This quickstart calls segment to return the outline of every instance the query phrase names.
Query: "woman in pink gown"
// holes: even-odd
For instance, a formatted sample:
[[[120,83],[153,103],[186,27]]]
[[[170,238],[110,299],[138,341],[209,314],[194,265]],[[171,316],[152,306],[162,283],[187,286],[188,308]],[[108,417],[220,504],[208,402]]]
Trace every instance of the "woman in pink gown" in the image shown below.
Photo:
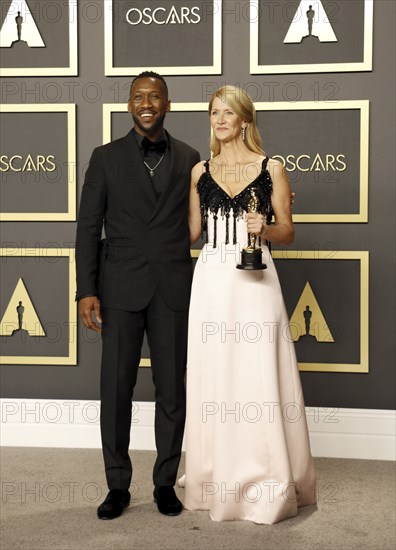
[[[190,307],[187,372],[186,473],[178,482],[185,487],[185,508],[189,510],[208,510],[213,521],[248,520],[261,524],[271,524],[296,515],[299,506],[315,503],[315,474],[310,449],[301,383],[287,315],[275,267],[266,242],[287,244],[293,241],[294,233],[291,213],[290,186],[282,164],[265,156],[257,128],[254,105],[247,94],[234,86],[224,86],[213,94],[209,106],[210,121],[212,129],[212,160],[197,164],[192,171],[189,219],[191,238],[194,243],[204,230],[206,240],[195,269]],[[235,268],[241,260],[241,251],[247,244],[249,232],[257,235],[257,245],[261,247],[266,270],[241,270]],[[247,213],[253,187],[259,204],[257,213]],[[273,215],[276,223],[270,223]]]

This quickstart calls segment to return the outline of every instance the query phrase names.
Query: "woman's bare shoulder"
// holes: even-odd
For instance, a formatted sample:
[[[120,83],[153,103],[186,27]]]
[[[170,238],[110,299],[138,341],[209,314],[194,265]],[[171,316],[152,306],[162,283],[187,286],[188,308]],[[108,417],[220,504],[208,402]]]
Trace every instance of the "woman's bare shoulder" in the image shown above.
[[[269,157],[267,166],[270,168],[274,169],[281,170],[283,169],[283,165],[279,160]]]
[[[279,160],[271,158],[270,157],[267,164],[267,168],[272,178],[275,179],[284,178],[285,174],[285,172],[283,164]]]
[[[201,175],[205,172],[206,168],[205,165],[207,161],[205,160],[199,162],[192,168],[191,177],[193,182],[197,183]]]

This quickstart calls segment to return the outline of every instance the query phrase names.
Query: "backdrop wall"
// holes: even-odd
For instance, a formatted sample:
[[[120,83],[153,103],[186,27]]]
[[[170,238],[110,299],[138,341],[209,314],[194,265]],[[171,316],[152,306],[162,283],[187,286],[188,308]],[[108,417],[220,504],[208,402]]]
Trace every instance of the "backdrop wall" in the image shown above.
[[[78,49],[73,53],[73,25],[69,38],[69,58],[65,60],[65,37],[45,45],[60,50],[53,60],[35,56],[29,62],[30,46],[18,56],[5,56],[6,46],[1,49],[4,68],[1,89],[2,116],[6,117],[1,136],[2,171],[1,176],[2,207],[1,240],[4,255],[1,262],[3,277],[1,302],[2,336],[1,396],[8,399],[99,400],[100,339],[75,326],[75,304],[70,299],[73,289],[73,253],[51,254],[48,249],[73,249],[76,229],[75,212],[91,150],[103,142],[103,135],[118,137],[130,129],[129,115],[124,112],[132,73],[144,69],[135,65],[141,57],[139,46],[151,60],[157,51],[162,67],[170,58],[160,52],[165,48],[177,66],[164,71],[176,111],[167,117],[168,131],[198,147],[203,157],[208,155],[209,124],[204,110],[211,92],[222,83],[238,84],[250,93],[258,106],[258,120],[267,153],[271,155],[302,157],[299,165],[308,172],[289,169],[295,193],[296,239],[289,251],[274,253],[290,317],[308,281],[334,340],[306,346],[302,337],[296,344],[307,406],[377,409],[395,408],[394,289],[395,183],[394,82],[394,1],[374,0],[372,70],[363,67],[365,61],[363,32],[362,1],[355,1],[356,13],[342,11],[349,2],[322,2],[328,11],[339,10],[330,17],[339,41],[334,56],[326,50],[315,60],[310,53],[319,45],[319,41],[295,54],[279,53],[276,41],[289,27],[299,2],[284,2],[285,13],[277,19],[275,2],[261,2],[263,10],[257,29],[249,18],[249,1],[224,1],[221,17],[222,36],[209,33],[218,23],[215,6],[208,2],[118,2],[120,25],[114,21],[104,40],[105,2],[94,1],[71,2],[69,16],[78,18]],[[39,336],[23,338],[5,334],[4,317],[20,276],[47,337],[45,346]],[[122,19],[131,6],[164,6],[169,14],[172,6],[201,7],[202,29],[195,23],[161,25],[131,25]],[[39,1],[28,2],[44,41],[64,19],[48,10],[46,23]],[[154,401],[150,367],[141,367],[135,397],[139,401]],[[14,155],[22,156],[14,161],[14,168],[25,162],[30,153],[36,165],[19,173],[4,163]],[[2,5],[3,25],[12,3]],[[309,64],[315,72],[297,72],[296,68]],[[266,27],[272,21],[273,38],[267,38]],[[326,165],[326,155],[334,155],[333,168]],[[186,49],[186,55],[178,58],[172,51]],[[37,169],[37,155],[45,156],[41,168]],[[355,33],[355,51],[347,45]],[[57,169],[52,170],[50,155],[54,156]],[[294,62],[295,71],[283,67]],[[47,74],[33,75],[34,68]],[[78,55],[78,75],[74,58]]]

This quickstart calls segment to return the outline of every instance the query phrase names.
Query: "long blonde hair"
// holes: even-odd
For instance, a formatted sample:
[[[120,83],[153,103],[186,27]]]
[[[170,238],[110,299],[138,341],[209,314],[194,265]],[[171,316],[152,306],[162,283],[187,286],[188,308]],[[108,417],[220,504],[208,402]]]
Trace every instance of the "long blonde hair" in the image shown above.
[[[246,130],[245,145],[250,150],[261,155],[265,154],[262,147],[262,141],[256,123],[256,111],[252,100],[246,92],[240,88],[232,85],[227,85],[221,87],[212,94],[209,104],[209,116],[210,116],[214,99],[218,98],[225,102],[242,120],[248,122]],[[220,152],[220,143],[213,132],[210,145],[212,154],[215,158]]]

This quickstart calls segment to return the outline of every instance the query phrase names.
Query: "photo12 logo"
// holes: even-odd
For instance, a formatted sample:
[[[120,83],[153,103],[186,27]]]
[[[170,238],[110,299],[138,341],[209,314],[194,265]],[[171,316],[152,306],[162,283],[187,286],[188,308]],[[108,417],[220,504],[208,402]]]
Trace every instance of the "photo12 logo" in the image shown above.
[[[132,8],[127,11],[126,16],[126,20],[128,24],[135,26],[142,24],[147,25],[155,24],[159,25],[178,24],[197,24],[201,22],[200,7],[198,6],[191,7],[183,6],[176,8],[174,5],[169,9],[162,7],[153,8],[147,7],[141,10],[137,8]]]

